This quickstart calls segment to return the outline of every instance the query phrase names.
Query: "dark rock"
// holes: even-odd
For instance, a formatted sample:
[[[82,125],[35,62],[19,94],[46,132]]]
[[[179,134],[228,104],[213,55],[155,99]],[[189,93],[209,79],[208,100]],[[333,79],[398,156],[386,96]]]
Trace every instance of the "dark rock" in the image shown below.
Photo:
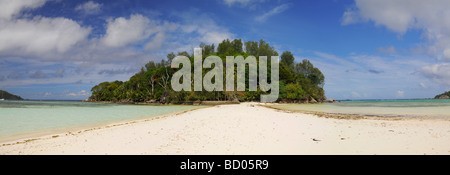
[[[435,99],[450,99],[450,97],[447,95],[440,95],[440,96]]]
[[[201,101],[199,100],[197,100],[193,102],[193,105],[200,105],[201,103]]]
[[[328,99],[323,102],[332,103],[337,102],[333,99]]]

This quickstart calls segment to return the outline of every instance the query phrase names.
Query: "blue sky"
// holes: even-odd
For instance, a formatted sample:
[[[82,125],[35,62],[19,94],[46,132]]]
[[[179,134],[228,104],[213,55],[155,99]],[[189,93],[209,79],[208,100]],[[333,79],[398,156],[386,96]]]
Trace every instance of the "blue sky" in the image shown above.
[[[0,0],[0,88],[28,99],[85,99],[89,97],[91,87],[103,81],[126,80],[140,69],[142,65],[151,60],[160,61],[170,52],[190,51],[201,42],[216,44],[226,38],[241,38],[245,41],[265,39],[281,53],[287,50],[292,52],[298,62],[306,58],[322,70],[326,78],[324,87],[328,98],[341,99],[384,99],[429,98],[450,89],[450,12],[445,8],[450,6],[450,2],[445,0],[424,1],[416,0],[260,0],[203,0],[181,1],[159,0],[145,1],[85,0],[20,0],[14,1]]]

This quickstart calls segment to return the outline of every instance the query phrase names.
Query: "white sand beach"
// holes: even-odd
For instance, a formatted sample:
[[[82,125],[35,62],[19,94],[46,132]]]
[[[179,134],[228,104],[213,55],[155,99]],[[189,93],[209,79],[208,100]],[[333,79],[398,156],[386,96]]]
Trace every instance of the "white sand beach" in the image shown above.
[[[288,112],[259,106],[255,103],[244,103],[235,105],[221,105],[208,108],[204,108],[177,114],[145,120],[128,121],[110,125],[76,131],[68,131],[61,133],[0,143],[0,154],[4,155],[79,154],[106,154],[110,155],[123,154],[219,154],[373,154],[450,154],[450,121],[443,119],[375,119],[341,119],[320,117],[310,114]]]

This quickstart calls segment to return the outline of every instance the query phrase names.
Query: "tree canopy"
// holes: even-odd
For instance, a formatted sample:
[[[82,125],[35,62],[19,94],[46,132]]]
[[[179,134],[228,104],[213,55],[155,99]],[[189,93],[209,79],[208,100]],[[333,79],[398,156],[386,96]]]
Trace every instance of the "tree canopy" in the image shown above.
[[[290,51],[286,51],[282,53],[280,62],[283,63],[288,67],[292,69],[294,68],[294,61],[295,59],[293,55]]]
[[[435,96],[434,98],[437,99],[450,99],[450,91],[446,91],[448,92],[445,92],[441,94]]]
[[[167,59],[163,59],[159,62],[150,61],[141,68],[141,71],[132,76],[128,81],[103,82],[95,86],[91,90],[92,94],[89,100],[96,101],[129,102],[145,102],[176,103],[192,102],[198,100],[233,100],[237,99],[241,101],[259,101],[261,94],[268,93],[261,91],[258,87],[257,91],[248,91],[248,73],[249,69],[247,64],[245,78],[246,90],[241,92],[237,91],[215,91],[209,92],[203,89],[203,91],[184,91],[176,92],[171,89],[170,80],[172,76],[179,69],[174,69],[170,68],[170,63],[176,55],[182,55],[189,58],[193,72],[194,55],[190,55],[187,51],[176,53],[172,52],[167,55]],[[302,102],[309,101],[313,99],[321,101],[326,99],[324,93],[323,87],[325,83],[324,76],[320,70],[314,66],[309,60],[305,59],[298,63],[295,63],[295,58],[290,51],[284,51],[281,56],[279,67],[279,86],[280,92],[278,100],[290,102]],[[278,56],[278,52],[264,40],[256,41],[248,41],[243,43],[241,39],[235,39],[231,41],[226,39],[217,45],[217,52],[214,44],[209,45],[202,42],[199,47],[203,50],[203,59],[210,55],[214,55],[220,57],[225,64],[226,56],[236,56],[241,55],[245,57],[254,55],[259,63],[259,56]],[[205,68],[202,72],[203,76],[213,68]]]

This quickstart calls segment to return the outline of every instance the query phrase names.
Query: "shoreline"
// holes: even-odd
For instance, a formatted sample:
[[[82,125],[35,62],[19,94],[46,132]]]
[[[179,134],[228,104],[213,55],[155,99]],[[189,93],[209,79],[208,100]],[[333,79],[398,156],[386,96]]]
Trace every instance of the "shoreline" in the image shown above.
[[[450,118],[442,117],[427,116],[411,115],[402,115],[394,114],[390,115],[376,114],[364,114],[340,113],[322,112],[318,111],[302,110],[292,110],[280,108],[276,107],[276,105],[284,105],[282,104],[272,104],[270,105],[261,105],[261,106],[276,110],[278,110],[282,112],[293,113],[298,113],[315,115],[315,116],[327,118],[341,119],[354,120],[366,119],[379,120],[407,120],[411,119],[424,120],[435,120],[450,121]]]
[[[1,146],[18,144],[36,140],[40,140],[48,138],[55,138],[63,135],[67,136],[68,135],[73,135],[88,131],[96,130],[101,129],[124,125],[141,122],[144,122],[154,120],[171,116],[179,115],[191,111],[210,107],[212,106],[201,106],[201,104],[199,108],[198,108],[172,112],[160,115],[141,117],[132,119],[128,119],[116,121],[102,122],[99,123],[82,125],[65,127],[63,128],[45,129],[31,133],[26,133],[16,134],[2,138],[0,138],[0,149]],[[138,105],[144,105],[143,103]],[[17,143],[11,143],[15,141]]]
[[[0,143],[0,154],[23,154],[27,155],[44,154],[149,154],[153,155],[194,154],[288,154],[417,154],[450,154],[450,122],[448,121],[407,118],[403,120],[382,120],[371,118],[356,120],[345,118],[321,117],[317,115],[286,111],[260,106],[252,102],[233,105],[219,105],[152,117],[148,119],[134,120],[80,130],[75,132],[67,132]]]

